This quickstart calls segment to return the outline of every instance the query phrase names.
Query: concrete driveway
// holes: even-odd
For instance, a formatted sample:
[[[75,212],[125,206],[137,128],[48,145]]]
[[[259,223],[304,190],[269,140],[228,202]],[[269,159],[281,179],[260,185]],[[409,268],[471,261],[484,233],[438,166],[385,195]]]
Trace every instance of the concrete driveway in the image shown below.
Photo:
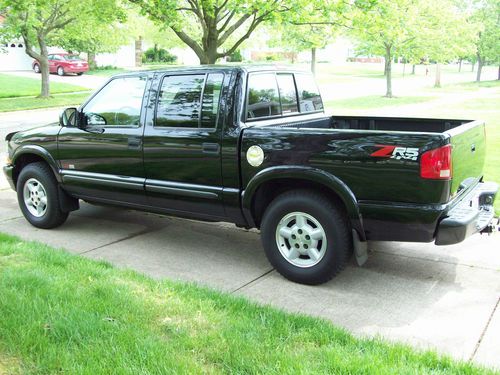
[[[257,232],[238,229],[231,225],[218,223],[204,223],[127,210],[99,207],[83,203],[80,210],[71,214],[66,224],[59,228],[49,231],[37,229],[29,225],[21,215],[17,205],[15,193],[7,189],[4,180],[0,180],[0,231],[64,248],[70,252],[94,259],[104,259],[120,267],[130,268],[157,278],[167,278],[195,282],[232,293],[294,312],[300,312],[326,318],[360,336],[380,335],[388,339],[405,342],[418,347],[431,348],[458,358],[500,368],[500,235],[490,237],[477,235],[458,245],[438,248],[428,244],[372,243],[370,257],[365,267],[359,268],[353,262],[336,278],[325,285],[312,287],[292,283],[284,279],[271,268],[264,255]]]

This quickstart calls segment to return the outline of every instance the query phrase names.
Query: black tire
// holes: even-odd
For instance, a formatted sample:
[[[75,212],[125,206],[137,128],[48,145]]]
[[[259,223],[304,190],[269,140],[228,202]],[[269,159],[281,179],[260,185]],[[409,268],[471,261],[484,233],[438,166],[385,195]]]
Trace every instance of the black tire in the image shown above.
[[[41,73],[41,70],[39,65],[38,64],[34,64],[33,68],[34,72],[38,74]]]
[[[300,283],[312,285],[322,284],[330,280],[344,268],[347,261],[352,252],[352,241],[350,227],[343,209],[326,196],[311,190],[295,190],[284,193],[273,200],[264,213],[261,225],[261,237],[266,255],[269,261],[278,272],[289,280]],[[303,267],[292,264],[280,251],[277,238],[277,229],[282,219],[295,212],[302,212],[312,217],[323,227],[327,245],[322,250],[323,255],[319,262],[311,266]],[[299,255],[307,261],[308,255]]]
[[[75,73],[79,76],[83,75],[83,72],[82,72]]]
[[[64,76],[65,74],[64,68],[61,66],[60,65],[57,69],[57,74],[60,76]]]
[[[48,229],[57,227],[64,223],[68,217],[68,213],[61,211],[60,206],[58,190],[58,184],[52,171],[48,165],[42,162],[30,163],[22,169],[19,175],[16,188],[19,206],[24,216],[30,224],[39,228]],[[42,185],[46,193],[47,202],[46,209],[42,216],[38,217],[31,213],[25,202],[24,195],[24,189],[26,182],[31,179],[33,179]]]

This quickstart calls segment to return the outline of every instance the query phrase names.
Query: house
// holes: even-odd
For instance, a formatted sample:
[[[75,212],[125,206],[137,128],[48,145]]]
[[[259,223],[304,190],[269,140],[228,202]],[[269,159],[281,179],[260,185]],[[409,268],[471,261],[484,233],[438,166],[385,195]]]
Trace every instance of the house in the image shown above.
[[[21,39],[17,39],[10,40],[0,45],[0,71],[7,71],[24,70],[31,69],[32,60],[25,52],[24,43]],[[6,18],[0,14],[0,28]]]

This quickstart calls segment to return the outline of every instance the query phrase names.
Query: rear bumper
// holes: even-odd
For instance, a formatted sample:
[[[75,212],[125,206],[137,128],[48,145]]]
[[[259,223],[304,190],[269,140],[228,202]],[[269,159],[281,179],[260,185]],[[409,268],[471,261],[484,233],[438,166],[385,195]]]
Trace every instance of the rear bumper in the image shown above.
[[[13,172],[14,166],[12,165],[4,165],[3,168],[4,175],[6,176],[7,181],[12,189],[15,190],[16,190],[15,185],[13,181]]]
[[[449,245],[461,242],[471,235],[482,231],[489,227],[494,217],[494,209],[493,205],[498,188],[496,183],[480,183],[473,188],[467,195],[446,212],[446,216],[439,222],[436,234],[435,245]]]
[[[89,70],[88,67],[66,67],[64,69],[66,73],[78,73],[87,72]]]

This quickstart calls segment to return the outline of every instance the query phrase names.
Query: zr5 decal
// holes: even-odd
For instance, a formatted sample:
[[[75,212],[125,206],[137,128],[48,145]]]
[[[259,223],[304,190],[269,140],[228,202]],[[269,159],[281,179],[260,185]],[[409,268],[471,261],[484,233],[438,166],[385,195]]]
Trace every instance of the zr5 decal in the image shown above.
[[[381,148],[370,155],[373,157],[385,157],[400,160],[402,159],[416,161],[418,157],[419,153],[419,148],[411,148],[403,147],[388,145],[377,145],[375,146]]]

